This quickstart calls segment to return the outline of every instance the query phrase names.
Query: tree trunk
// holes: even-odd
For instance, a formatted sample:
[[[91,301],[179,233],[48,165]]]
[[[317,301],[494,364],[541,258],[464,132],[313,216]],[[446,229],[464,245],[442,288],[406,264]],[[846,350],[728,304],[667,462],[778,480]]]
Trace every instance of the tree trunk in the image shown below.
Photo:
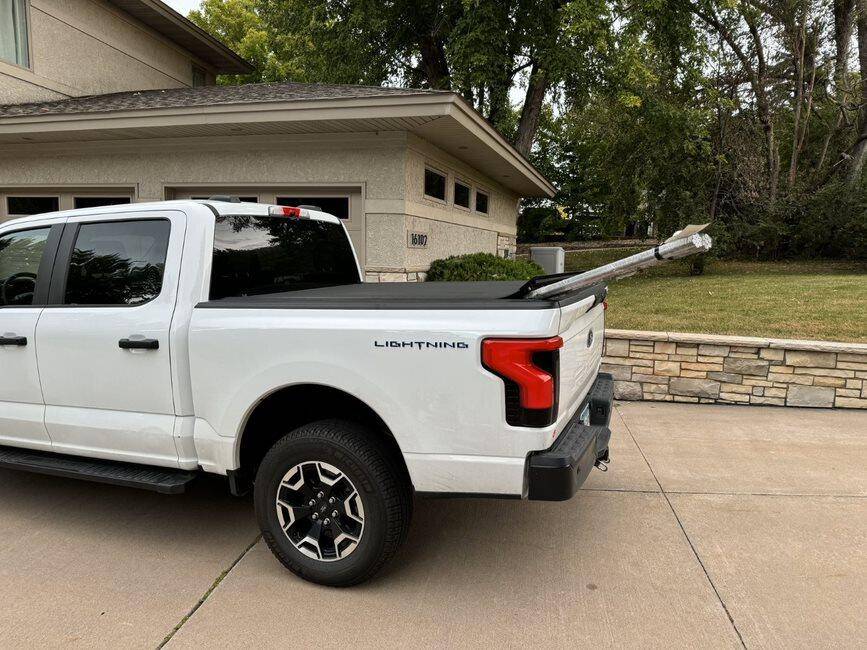
[[[801,20],[800,28],[795,24],[796,32],[793,36],[793,59],[795,70],[795,81],[796,85],[792,135],[792,148],[787,183],[790,192],[794,186],[797,178],[797,170],[802,139],[801,134],[801,120],[804,101],[804,71],[807,45],[806,30],[808,11],[805,6]]]
[[[419,44],[422,68],[429,85],[432,89],[441,89],[446,90],[450,89],[450,73],[443,43],[430,34],[425,34],[421,39]]]
[[[774,130],[773,120],[771,116],[767,98],[762,87],[762,91],[757,99],[757,108],[765,139],[765,144],[767,164],[767,169],[769,177],[769,193],[768,197],[771,204],[775,203],[778,191],[780,165],[778,148],[776,142]]]
[[[843,124],[843,106],[847,97],[846,81],[850,51],[850,44],[854,26],[853,15],[855,0],[834,0],[833,14],[834,20],[835,55],[834,72],[834,95],[839,106],[834,127],[829,130],[825,137],[817,169],[821,170],[824,165],[830,143]]]
[[[860,74],[860,113],[858,122],[859,130],[859,137],[852,151],[851,167],[849,173],[849,180],[852,185],[857,185],[861,180],[862,173],[867,155],[867,0],[858,0],[857,26]]]
[[[532,70],[518,127],[515,140],[515,147],[523,156],[528,157],[538,129],[544,98],[548,88],[548,79],[545,71],[540,69],[535,63]]]

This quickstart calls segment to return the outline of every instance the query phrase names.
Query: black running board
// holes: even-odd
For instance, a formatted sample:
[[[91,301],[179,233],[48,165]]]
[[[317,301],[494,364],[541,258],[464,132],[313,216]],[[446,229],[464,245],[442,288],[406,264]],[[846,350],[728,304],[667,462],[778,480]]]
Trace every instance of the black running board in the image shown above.
[[[184,492],[188,484],[196,478],[197,473],[193,472],[106,460],[102,460],[10,447],[0,446],[0,468],[19,470],[42,474],[147,490],[167,494],[178,494]]]

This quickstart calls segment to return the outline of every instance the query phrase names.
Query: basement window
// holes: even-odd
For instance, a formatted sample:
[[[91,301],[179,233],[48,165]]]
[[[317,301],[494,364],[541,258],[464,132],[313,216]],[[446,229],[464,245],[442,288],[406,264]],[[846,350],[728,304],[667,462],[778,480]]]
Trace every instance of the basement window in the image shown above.
[[[445,202],[446,198],[446,175],[426,167],[424,181],[424,194],[428,197],[436,199]]]
[[[28,20],[26,0],[0,0],[0,59],[27,68],[29,67]]]

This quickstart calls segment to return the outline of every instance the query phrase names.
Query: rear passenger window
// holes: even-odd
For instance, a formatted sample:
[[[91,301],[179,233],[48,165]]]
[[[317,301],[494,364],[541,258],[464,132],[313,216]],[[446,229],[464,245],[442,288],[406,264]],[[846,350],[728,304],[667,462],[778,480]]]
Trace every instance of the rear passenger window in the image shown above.
[[[0,306],[25,306],[32,305],[36,288],[37,275],[50,228],[36,229],[16,232],[0,237]]]
[[[80,226],[76,239],[67,278],[64,304],[70,305],[97,305],[102,306],[143,304],[157,297],[161,291],[171,224],[166,220],[137,220],[84,224]]]

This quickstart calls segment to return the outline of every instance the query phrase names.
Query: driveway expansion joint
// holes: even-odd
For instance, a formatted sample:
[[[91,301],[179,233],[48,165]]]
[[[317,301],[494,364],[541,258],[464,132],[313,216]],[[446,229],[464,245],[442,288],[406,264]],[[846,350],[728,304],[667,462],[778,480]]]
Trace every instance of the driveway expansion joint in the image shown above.
[[[632,439],[658,486],[692,552],[730,623],[742,647],[746,650],[746,645],[743,636],[734,619],[711,577],[693,542],[689,536],[668,495],[631,430],[630,426],[620,412],[619,405],[615,407],[620,415],[622,423]]]
[[[259,534],[231,563],[215,580],[191,609],[178,623],[157,647],[157,650],[162,650],[174,637],[180,630],[192,617],[214,592],[221,583],[229,574],[258,543],[261,539],[263,535]]]

